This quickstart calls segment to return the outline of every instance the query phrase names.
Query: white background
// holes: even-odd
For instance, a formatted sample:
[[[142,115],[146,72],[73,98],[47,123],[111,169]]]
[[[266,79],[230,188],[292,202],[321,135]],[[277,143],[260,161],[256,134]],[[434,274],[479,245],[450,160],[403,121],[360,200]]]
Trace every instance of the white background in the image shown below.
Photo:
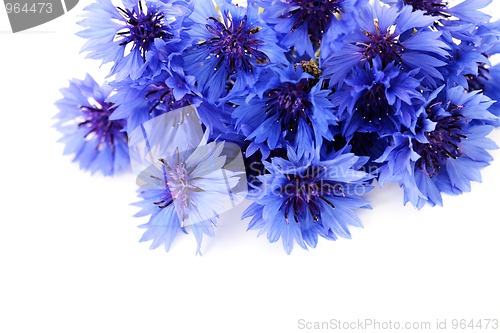
[[[195,256],[195,242],[192,235],[178,238],[169,254],[160,249],[151,252],[147,243],[137,243],[142,231],[135,227],[148,220],[131,217],[138,210],[129,204],[136,201],[134,177],[107,178],[84,173],[67,157],[62,156],[63,145],[56,142],[60,135],[51,127],[56,110],[53,104],[60,96],[58,89],[65,86],[70,78],[83,78],[87,71],[100,80],[108,70],[78,54],[83,41],[73,34],[79,29],[75,23],[84,6],[81,2],[70,14],[26,32],[11,34],[4,9],[0,7],[0,178],[0,332],[267,332],[280,333],[299,332],[297,320],[319,321],[373,318],[382,321],[432,321],[439,319],[475,319],[500,317],[499,221],[500,151],[493,151],[496,161],[483,172],[483,183],[474,183],[472,192],[458,197],[445,197],[445,208],[425,208],[420,211],[402,205],[402,194],[397,185],[375,190],[368,197],[373,203],[374,210],[360,212],[365,228],[352,230],[353,240],[321,241],[317,248],[308,252],[298,248],[287,257],[280,243],[270,245],[265,237],[256,238],[256,232],[245,232],[247,223],[238,219],[245,206],[223,216],[215,239],[205,239],[203,247],[204,257]],[[500,129],[490,136],[500,143]]]

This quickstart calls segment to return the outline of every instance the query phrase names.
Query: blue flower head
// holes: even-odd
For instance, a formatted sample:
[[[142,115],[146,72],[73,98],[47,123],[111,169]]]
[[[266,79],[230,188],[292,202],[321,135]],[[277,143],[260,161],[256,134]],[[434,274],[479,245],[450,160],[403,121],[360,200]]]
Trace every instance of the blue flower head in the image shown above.
[[[203,134],[195,108],[190,106],[157,117],[141,125],[131,135],[131,153],[133,166],[138,175],[138,193],[141,200],[134,205],[142,208],[136,216],[149,216],[149,221],[141,226],[145,231],[140,241],[152,241],[151,250],[163,245],[168,252],[177,235],[181,232],[186,233],[191,232],[195,237],[197,244],[197,253],[200,253],[203,236],[214,236],[216,224],[219,214],[237,205],[246,194],[246,182],[242,158],[237,146],[233,149],[232,145],[222,142],[207,142],[207,136]],[[229,163],[233,166],[226,168]],[[239,191],[240,185],[244,190]]]
[[[57,122],[55,126],[64,136],[59,140],[66,144],[64,154],[74,154],[74,161],[78,162],[81,168],[93,173],[99,171],[106,175],[112,175],[129,168],[128,140],[127,135],[124,131],[125,121],[121,120],[110,120],[110,116],[115,110],[117,105],[109,101],[109,96],[113,89],[105,83],[102,87],[88,74],[84,80],[72,79],[68,88],[61,89],[63,98],[56,102],[59,112],[56,116]]]
[[[393,5],[398,5],[399,7],[410,6],[415,10],[420,10],[426,13],[427,15],[436,17],[436,19],[449,19],[451,18],[458,19],[464,22],[476,23],[477,24],[487,22],[490,18],[490,16],[480,11],[480,9],[487,7],[493,0],[466,0],[460,3],[454,5],[447,0],[384,0],[384,2]]]
[[[433,206],[442,204],[441,192],[452,194],[459,194],[470,191],[470,181],[481,181],[480,169],[488,165],[492,158],[486,150],[497,148],[493,141],[485,137],[494,127],[481,124],[485,121],[491,121],[496,118],[487,109],[494,103],[487,97],[476,91],[467,93],[461,86],[444,90],[442,86],[428,97],[428,101],[421,110],[421,114],[412,132],[402,134],[397,132],[393,137],[393,142],[377,161],[386,164],[381,167],[379,180],[382,185],[387,181],[396,181],[403,187],[405,195],[405,203],[409,201],[417,208],[421,208],[427,203]]]
[[[282,36],[279,42],[288,48],[294,48],[300,54],[306,54],[313,57],[321,45],[323,37],[327,34],[329,38],[335,39],[338,36],[351,30],[355,24],[358,8],[367,2],[367,0],[317,0],[313,1],[305,0],[263,0],[258,4],[263,7],[266,19],[276,32]]]
[[[188,32],[194,44],[186,50],[184,56],[187,73],[196,77],[199,90],[205,95],[210,102],[217,102],[229,92],[236,95],[253,86],[257,80],[262,68],[270,63],[275,64],[285,63],[284,50],[277,46],[277,41],[275,33],[260,17],[255,7],[251,6],[243,8],[221,1],[216,1],[220,10],[216,9],[212,1],[200,0],[194,0],[194,13],[190,17],[195,23]]]
[[[173,156],[168,159],[160,159],[156,166],[149,169],[140,177],[145,181],[138,192],[142,200],[134,205],[142,209],[136,216],[150,216],[149,221],[139,227],[146,229],[140,242],[152,241],[151,249],[155,249],[162,244],[168,252],[179,231],[187,234],[189,229],[197,240],[197,253],[201,253],[201,246],[203,235],[214,237],[218,213],[225,208],[219,205],[228,200],[228,189],[234,188],[239,183],[239,177],[229,171],[221,172],[222,168],[225,162],[225,157],[221,155],[224,144],[212,142],[202,146],[191,152],[178,152],[177,156]]]
[[[459,85],[470,88],[472,90],[480,90],[478,79],[485,75],[486,66],[489,66],[490,62],[487,56],[484,52],[473,43],[467,42],[463,42],[459,44],[450,43],[452,49],[450,53],[451,55],[450,62],[446,68],[446,74],[447,84],[450,86],[455,86]]]
[[[252,141],[249,148],[250,153],[259,148],[264,154],[266,149],[261,149],[258,145],[265,145],[271,150],[289,145],[297,149],[297,154],[301,157],[313,147],[320,147],[324,139],[330,140],[334,138],[328,126],[336,124],[336,118],[333,114],[333,106],[329,99],[330,90],[323,88],[323,82],[304,72],[301,66],[291,67],[286,70],[268,71],[262,77],[263,83],[256,86],[257,92],[244,99],[234,100],[235,104],[239,105],[234,111],[232,115],[235,120],[236,128],[244,134],[248,140]]]
[[[366,5],[360,11],[357,27],[351,33],[347,35],[338,49],[322,55],[321,67],[324,71],[325,77],[330,79],[332,85],[341,85],[354,67],[363,67],[366,62],[372,62],[376,57],[380,58],[384,67],[393,62],[400,68],[407,72],[419,68],[419,74],[422,78],[426,78],[431,84],[444,79],[439,69],[446,65],[445,59],[448,55],[449,46],[440,39],[442,33],[429,28],[434,24],[434,18],[421,11],[413,11],[412,6],[405,6],[400,10],[395,7],[384,6],[375,0],[373,4]]]
[[[355,132],[376,132],[381,135],[392,134],[396,131],[400,131],[403,126],[409,128],[416,118],[419,103],[422,104],[423,97],[419,90],[420,80],[415,78],[418,68],[407,73],[400,70],[393,62],[382,68],[382,62],[379,57],[375,57],[371,64],[367,62],[363,68],[355,68],[345,81],[344,85],[332,95],[332,103],[338,107],[338,118],[344,123],[342,132],[349,140]]]
[[[489,151],[498,147],[486,136],[500,123],[500,65],[494,65],[495,56],[500,53],[500,21],[490,22],[491,17],[482,11],[493,0],[246,0],[247,6],[234,5],[235,0],[96,0],[86,8],[78,35],[87,40],[82,49],[90,57],[112,65],[109,75],[113,83],[100,86],[90,75],[83,80],[72,80],[56,104],[59,110],[55,127],[63,134],[65,149],[84,170],[112,175],[129,168],[138,176],[139,216],[146,217],[142,241],[151,242],[152,249],[162,246],[168,251],[179,234],[192,233],[199,254],[204,236],[214,236],[219,216],[247,198],[253,200],[242,218],[251,218],[247,229],[266,235],[270,243],[280,240],[289,255],[296,243],[304,249],[317,247],[319,236],[329,240],[351,237],[350,227],[362,227],[355,210],[370,207],[363,195],[370,191],[375,178],[381,186],[394,181],[404,190],[404,203],[418,207],[442,205],[442,193],[457,195],[471,190],[471,181],[481,181],[480,170],[492,161]]]
[[[248,227],[249,230],[259,230],[259,234],[267,233],[268,241],[275,242],[282,239],[284,249],[289,254],[296,243],[303,248],[316,247],[319,236],[329,240],[335,240],[339,237],[350,238],[349,226],[361,227],[362,225],[354,210],[358,208],[369,208],[369,203],[360,197],[372,188],[365,183],[372,177],[358,169],[367,161],[350,153],[337,152],[322,161],[319,157],[306,156],[299,158],[292,149],[288,149],[287,158],[276,157],[270,162],[264,162],[269,174],[258,177],[263,184],[254,194],[254,201],[243,214],[243,218],[252,217]]]
[[[128,80],[121,81],[117,88],[117,93],[112,97],[111,101],[122,102],[113,115],[112,119],[123,119],[127,120],[127,131],[131,132],[141,124],[167,112],[189,106],[190,105],[195,105],[203,123],[211,132],[220,132],[226,129],[221,116],[215,107],[205,101],[195,86],[195,77],[185,74],[183,68],[183,62],[181,56],[177,55],[172,57],[165,65],[160,74],[151,79],[140,80],[140,82]]]
[[[161,69],[162,60],[169,54],[182,51],[181,31],[183,27],[185,17],[189,14],[189,10],[185,2],[174,0],[122,0],[123,6],[115,7],[110,0],[97,0],[96,2],[86,7],[86,18],[78,23],[85,28],[77,34],[88,40],[81,50],[88,53],[88,57],[102,61],[103,63],[114,62],[110,75],[115,75],[118,81],[128,78],[135,80],[143,76],[153,76],[158,74]]]
[[[483,67],[482,67],[479,74],[474,82],[478,84],[476,87],[483,90],[486,95],[491,98],[495,101],[493,105],[489,109],[492,113],[498,117],[500,117],[500,65],[496,65],[488,69]],[[500,126],[500,119],[498,119],[492,123],[496,125],[496,126]],[[469,85],[471,82],[469,80]]]

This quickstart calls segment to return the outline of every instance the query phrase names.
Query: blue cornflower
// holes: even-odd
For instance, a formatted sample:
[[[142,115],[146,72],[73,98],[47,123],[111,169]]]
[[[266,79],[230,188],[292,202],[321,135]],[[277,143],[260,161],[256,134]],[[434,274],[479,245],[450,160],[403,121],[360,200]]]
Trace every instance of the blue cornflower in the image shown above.
[[[449,64],[445,67],[447,84],[451,86],[455,86],[459,85],[464,87],[468,87],[472,90],[479,90],[483,88],[478,86],[478,84],[474,78],[483,76],[486,70],[486,66],[490,64],[490,62],[486,54],[478,49],[474,43],[467,42],[463,42],[459,44],[449,43],[452,47],[450,52],[451,56]]]
[[[496,101],[500,100],[499,86],[500,78],[500,65],[492,66],[490,58],[500,52],[500,20],[486,24],[478,25],[471,36],[476,37],[472,40],[462,42],[454,47],[455,55],[452,62],[449,66],[449,81],[466,87],[470,90],[482,90],[489,97],[496,102],[490,107],[489,111],[500,117],[500,104]],[[498,126],[500,121],[492,122]]]
[[[405,196],[404,203],[410,202],[419,209],[427,203],[431,205],[442,205],[442,199],[441,192],[452,194],[459,194],[470,191],[470,181],[481,181],[480,169],[488,165],[493,159],[486,150],[498,148],[487,136],[494,126],[482,125],[482,121],[491,121],[496,118],[487,110],[493,103],[490,99],[477,91],[467,92],[461,87],[456,87],[445,90],[441,87],[430,95],[427,102],[422,109],[413,132],[405,133],[398,133],[393,136],[393,142],[377,161],[386,164],[381,167],[379,181],[382,185],[388,181],[399,182],[404,191]]]
[[[122,0],[123,6],[115,7],[110,0],[97,0],[96,2],[86,7],[86,18],[78,23],[85,28],[77,34],[88,40],[81,50],[88,53],[87,57],[100,60],[104,63],[114,62],[110,75],[116,74],[116,79],[121,80],[129,77],[134,80],[139,79],[142,75],[151,76],[157,75],[161,69],[162,60],[169,54],[182,51],[182,46],[181,32],[185,18],[190,12],[185,2],[174,0]]]
[[[323,60],[321,64],[325,77],[330,79],[332,85],[340,85],[355,66],[362,67],[368,62],[372,62],[374,58],[379,57],[384,67],[392,62],[407,72],[416,69],[420,69],[419,76],[427,78],[432,84],[436,80],[444,80],[439,68],[446,65],[445,58],[449,55],[448,51],[450,47],[440,39],[442,33],[428,28],[434,24],[434,18],[421,11],[413,11],[411,6],[405,6],[400,10],[395,7],[384,6],[375,0],[373,4],[366,5],[360,10],[357,28],[345,37],[341,46],[336,50],[322,55]]]
[[[229,91],[234,95],[242,92],[246,89],[253,86],[257,80],[261,69],[270,63],[275,64],[285,63],[284,50],[277,46],[277,39],[275,33],[259,16],[258,9],[253,6],[242,8],[223,1],[215,1],[221,11],[217,11],[212,1],[200,0],[194,0],[194,13],[190,17],[195,23],[188,32],[193,41],[192,47],[187,48],[184,55],[187,73],[196,77],[199,91],[211,102],[218,102],[219,98],[226,96]]]
[[[297,153],[300,158],[313,147],[318,147],[322,145],[323,139],[330,140],[334,138],[328,126],[336,124],[336,118],[333,113],[333,105],[329,99],[330,89],[323,89],[323,82],[304,72],[301,66],[295,67],[291,66],[287,70],[269,71],[262,77],[263,83],[256,86],[256,93],[244,99],[234,100],[235,105],[239,105],[232,113],[237,130],[241,131],[251,143],[246,153],[251,153],[257,149],[261,150],[267,158],[266,149],[262,149],[260,145],[265,145],[271,150],[289,145],[297,149]]]
[[[382,62],[379,57],[375,57],[370,65],[368,61],[363,68],[356,67],[346,80],[344,85],[332,95],[332,103],[338,107],[337,117],[343,122],[342,129],[343,135],[350,139],[355,132],[377,132],[381,135],[392,134],[396,131],[400,131],[402,126],[409,128],[415,120],[419,102],[423,97],[418,89],[421,81],[414,77],[418,72],[418,68],[407,73],[402,71],[392,62],[382,69]]]
[[[275,157],[269,162],[264,162],[266,168],[269,173],[258,177],[262,184],[254,194],[254,201],[243,214],[243,218],[252,217],[248,227],[249,230],[259,230],[259,235],[267,232],[269,242],[277,242],[281,237],[285,251],[289,254],[292,250],[295,242],[304,249],[317,247],[318,236],[331,240],[335,240],[339,237],[350,238],[349,226],[361,227],[363,225],[353,210],[359,208],[369,208],[369,203],[360,197],[372,189],[365,184],[372,178],[366,172],[358,170],[367,160],[350,153],[337,152],[323,160],[313,156],[306,156],[299,158],[290,147],[286,158]]]
[[[346,33],[351,30],[355,23],[357,12],[359,7],[365,4],[367,0],[263,0],[258,4],[263,7],[266,20],[273,28],[273,29],[284,36],[280,39],[280,43],[289,48],[293,47],[301,55],[305,53],[313,57],[320,46],[323,38],[326,34],[330,38],[334,39],[340,35]]]
[[[474,81],[474,77],[482,76],[484,71],[485,67],[491,65],[489,58],[491,55],[498,52],[499,42],[499,31],[500,22],[489,22],[485,23],[490,17],[481,12],[477,11],[478,15],[477,21],[465,22],[459,19],[448,17],[435,24],[435,28],[443,32],[443,40],[451,47],[450,54],[449,63],[444,69],[443,74],[446,78],[447,84],[451,86],[461,85],[468,88],[470,81]],[[485,2],[465,1],[457,7],[465,6],[470,15],[475,15],[473,9],[467,7],[472,6],[478,6],[478,8],[486,4]],[[476,86],[474,82],[471,82],[470,90],[480,90]],[[442,8],[447,8],[445,3]],[[483,19],[479,18],[484,15]]]
[[[484,92],[488,97],[492,98],[495,102],[489,109],[489,111],[498,117],[500,117],[500,65],[496,65],[490,68],[480,67],[480,71],[478,77],[477,75],[477,80],[473,80],[478,84],[477,88],[484,90]],[[500,126],[500,119],[493,122],[496,126]],[[471,83],[471,81],[468,82]]]
[[[179,231],[187,234],[189,229],[195,237],[197,244],[197,253],[201,254],[201,246],[203,235],[214,237],[217,218],[220,213],[227,210],[227,204],[235,200],[231,197],[231,191],[239,184],[241,177],[241,173],[223,169],[224,165],[228,162],[223,153],[224,143],[211,142],[211,143],[202,142],[197,148],[184,151],[177,149],[173,156],[161,158],[138,176],[142,187],[137,191],[142,200],[134,205],[142,209],[136,216],[150,216],[149,221],[139,227],[146,229],[140,241],[152,241],[151,250],[163,245],[168,252]],[[151,137],[162,138],[158,133],[152,133]]]
[[[450,66],[450,77],[463,86],[471,90],[483,90],[484,94],[496,101],[488,110],[497,116],[500,116],[500,106],[498,102],[500,99],[500,65],[496,64],[493,67],[490,58],[500,53],[500,21],[482,24],[473,29],[472,37],[477,37],[470,41],[462,42],[456,47],[459,48],[459,55]],[[497,126],[500,126],[500,120],[491,122]],[[461,74],[457,79],[455,75],[457,72]],[[453,69],[459,69],[454,72]]]
[[[407,6],[411,6],[415,10],[419,10],[423,11],[428,15],[436,17],[436,19],[444,19],[457,18],[464,22],[474,23],[476,24],[488,22],[490,18],[490,16],[480,11],[480,9],[487,7],[493,0],[467,0],[460,2],[455,1],[454,5],[453,1],[445,0],[382,0],[390,5]]]
[[[122,102],[113,115],[112,119],[123,119],[127,120],[127,131],[131,132],[139,125],[153,118],[170,111],[175,110],[191,105],[196,106],[202,122],[210,131],[224,131],[226,127],[222,121],[220,113],[209,103],[200,94],[195,86],[195,78],[184,73],[182,60],[180,56],[173,56],[165,65],[161,73],[152,79],[146,79],[139,82],[135,82],[128,80],[122,81],[111,101]]]
[[[71,80],[68,88],[61,89],[63,98],[55,103],[60,112],[55,116],[57,122],[55,126],[64,136],[59,140],[66,144],[64,154],[74,154],[74,161],[78,162],[81,168],[93,172],[99,171],[106,175],[112,175],[129,168],[128,140],[126,134],[123,130],[125,126],[125,121],[121,120],[116,121],[110,120],[110,116],[115,110],[117,105],[107,100],[113,89],[105,83],[101,88],[91,76],[87,75],[84,80]]]
[[[472,35],[479,38],[473,39],[473,43],[478,44],[478,50],[483,53],[489,56],[500,53],[500,20],[486,23],[484,24],[476,25],[474,29],[472,29]]]

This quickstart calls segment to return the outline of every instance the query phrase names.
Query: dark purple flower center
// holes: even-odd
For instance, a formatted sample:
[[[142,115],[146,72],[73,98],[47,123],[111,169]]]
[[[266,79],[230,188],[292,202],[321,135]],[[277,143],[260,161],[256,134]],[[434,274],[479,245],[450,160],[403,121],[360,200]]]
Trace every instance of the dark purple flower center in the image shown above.
[[[391,26],[385,31],[380,31],[378,21],[375,21],[375,33],[364,31],[365,36],[368,37],[368,41],[358,43],[358,46],[363,47],[364,58],[371,63],[374,58],[378,56],[380,57],[384,66],[392,62],[401,65],[402,63],[402,54],[405,50],[403,45],[399,42],[399,36],[395,35],[395,26]]]
[[[269,90],[264,94],[267,98],[266,107],[266,114],[270,116],[277,115],[277,121],[281,123],[283,129],[287,129],[293,131],[297,129],[297,125],[300,118],[304,119],[310,124],[309,116],[312,114],[312,104],[309,99],[310,83],[308,79],[301,79],[298,83],[284,82],[281,87]]]
[[[115,140],[122,140],[126,142],[127,138],[126,134],[122,131],[125,125],[125,121],[121,120],[109,120],[109,117],[116,108],[115,103],[111,103],[93,100],[89,100],[89,105],[81,106],[80,107],[83,119],[78,125],[81,128],[85,128],[87,132],[84,139],[90,140],[96,138],[99,143],[98,150],[101,150],[105,145],[114,148]]]
[[[320,42],[325,31],[327,31],[333,19],[334,19],[345,11],[342,6],[343,0],[289,0],[288,3],[290,4],[292,9],[285,15],[281,17],[286,18],[292,18],[294,21],[291,31],[302,28],[307,29],[310,38],[313,43],[319,46]]]
[[[145,97],[148,101],[150,107],[149,112],[151,116],[155,117],[159,115],[163,114],[169,111],[185,107],[193,104],[194,100],[193,95],[187,94],[180,100],[176,100],[173,93],[173,89],[169,87],[164,83],[159,83],[157,84],[152,84],[148,87],[148,91]]]
[[[167,27],[164,23],[164,13],[160,12],[146,12],[143,10],[142,1],[138,0],[138,9],[134,8],[131,10],[127,8],[125,9],[118,7],[117,8],[121,13],[123,17],[127,20],[127,27],[117,33],[119,41],[121,41],[119,45],[124,46],[132,42],[132,48],[136,48],[139,49],[144,60],[146,53],[154,43],[154,40],[158,38],[165,39],[169,39],[174,36],[168,32]]]
[[[372,86],[371,89],[365,91],[356,103],[355,110],[360,114],[362,119],[369,123],[374,125],[379,124],[385,117],[389,115],[391,108],[389,104],[385,95],[385,86],[381,84],[377,83]]]
[[[345,196],[342,185],[333,183],[322,179],[326,167],[309,167],[306,171],[301,174],[286,174],[287,182],[282,188],[280,192],[280,196],[285,199],[280,208],[283,212],[287,223],[290,223],[290,213],[293,213],[293,218],[297,224],[305,217],[305,214],[310,213],[315,223],[321,219],[321,207],[320,203],[323,202],[334,209],[335,205],[327,198],[333,196]]]
[[[212,17],[208,19],[210,23],[205,24],[207,31],[213,36],[210,40],[199,43],[197,47],[204,46],[208,46],[211,56],[217,57],[218,61],[214,68],[216,72],[221,66],[227,66],[232,74],[239,70],[246,72],[252,72],[255,65],[269,62],[269,58],[266,54],[259,50],[263,43],[258,37],[258,34],[262,28],[250,26],[246,14],[242,19],[238,21],[230,17],[226,17],[227,25],[216,18]]]
[[[447,1],[439,0],[404,0],[405,4],[410,5],[416,10],[421,10],[432,16],[439,16],[450,17],[450,15],[441,11],[447,7]]]
[[[468,138],[464,134],[463,128],[467,120],[459,111],[462,107],[454,105],[448,106],[448,112],[443,115],[435,115],[441,113],[436,113],[437,109],[442,108],[442,103],[436,103],[427,110],[430,120],[436,122],[436,126],[434,130],[430,132],[426,132],[425,136],[430,143],[422,143],[413,139],[413,150],[421,156],[416,162],[419,169],[430,177],[432,177],[440,172],[441,169],[449,158],[456,159],[462,155],[461,141]]]

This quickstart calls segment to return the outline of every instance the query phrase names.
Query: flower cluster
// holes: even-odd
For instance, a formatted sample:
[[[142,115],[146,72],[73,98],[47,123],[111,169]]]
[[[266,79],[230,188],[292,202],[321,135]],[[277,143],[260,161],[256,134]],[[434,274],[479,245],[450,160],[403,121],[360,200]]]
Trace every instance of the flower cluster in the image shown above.
[[[270,242],[282,241],[285,252],[290,253],[295,243],[305,249],[316,246],[319,236],[329,240],[350,237],[349,227],[362,227],[356,210],[371,207],[363,196],[377,183],[397,182],[403,190],[404,200],[419,209],[426,205],[442,205],[443,194],[455,195],[470,191],[472,181],[481,181],[480,170],[493,161],[488,151],[498,147],[487,136],[500,122],[500,66],[490,61],[500,50],[500,22],[493,22],[484,10],[492,0],[446,1],[442,0],[247,0],[244,6],[225,0],[120,0],[96,0],[85,9],[79,36],[87,40],[82,50],[88,57],[112,64],[108,77],[111,82],[101,87],[89,76],[84,81],[72,80],[57,105],[60,109],[57,126],[63,134],[67,152],[72,153],[83,168],[111,175],[129,167],[128,148],[153,156],[141,174],[139,214],[149,216],[143,240],[153,240],[152,248],[162,245],[168,250],[179,231],[194,233],[199,253],[203,235],[213,236],[225,200],[232,202],[243,181],[251,203],[242,218],[250,218],[248,229],[266,233]],[[199,126],[176,127],[189,119],[187,112],[176,113],[179,109],[195,111]],[[235,145],[242,152],[243,171],[234,167],[237,153],[224,149],[225,144]],[[134,146],[133,132],[145,135],[148,154]],[[171,125],[150,124],[166,115],[172,115]],[[150,147],[169,137],[166,149],[155,150]]]

